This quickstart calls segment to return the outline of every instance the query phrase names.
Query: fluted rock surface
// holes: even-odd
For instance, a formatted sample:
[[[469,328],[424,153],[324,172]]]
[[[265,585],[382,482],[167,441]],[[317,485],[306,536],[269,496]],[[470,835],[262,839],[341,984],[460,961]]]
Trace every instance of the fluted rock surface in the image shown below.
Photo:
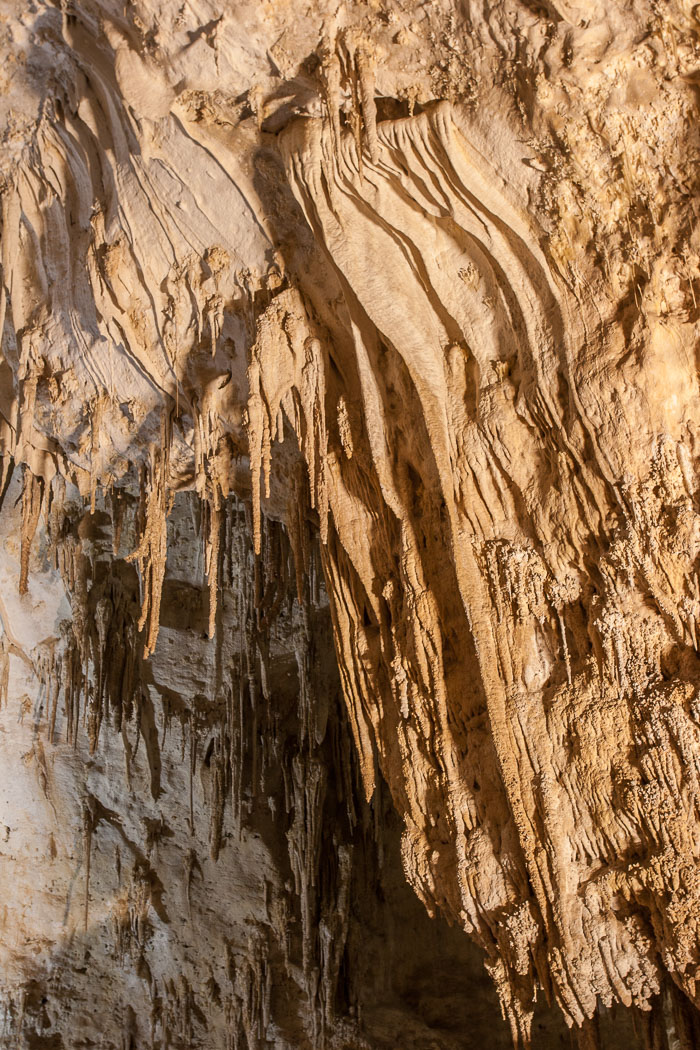
[[[477,970],[468,938],[481,950],[515,1043],[558,1046],[557,1016],[576,1029],[582,1046],[693,1046],[699,1035],[700,811],[698,377],[697,85],[700,74],[700,17],[692,3],[401,3],[185,5],[138,3],[122,7],[3,5],[2,412],[4,581],[20,594],[3,602],[5,719],[23,715],[7,740],[7,812],[25,811],[18,852],[3,846],[8,882],[45,839],[51,866],[30,909],[20,889],[6,901],[6,1031],[33,1046],[99,1045],[74,945],[97,957],[98,1003],[117,1002],[124,1046],[419,1045],[432,1025],[447,1046],[473,1046],[480,1020],[445,1035],[460,985],[446,1011],[396,1004],[410,957]],[[434,922],[396,888],[396,826],[404,874]],[[382,930],[410,915],[417,928],[388,942]],[[111,969],[127,960],[132,976],[109,993]],[[442,955],[431,938],[444,918],[453,926]],[[92,859],[99,842],[118,857],[114,871]],[[92,873],[104,916],[89,919]],[[41,996],[42,980],[64,1006],[53,1014]],[[48,954],[41,974],[27,956],[33,943]],[[532,1023],[538,994],[557,1007]]]

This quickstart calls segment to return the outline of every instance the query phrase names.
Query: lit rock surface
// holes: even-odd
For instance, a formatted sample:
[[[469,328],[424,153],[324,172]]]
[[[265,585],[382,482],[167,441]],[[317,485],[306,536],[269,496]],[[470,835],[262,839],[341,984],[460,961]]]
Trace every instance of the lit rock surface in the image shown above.
[[[692,1048],[700,1039],[700,744],[698,435],[698,107],[700,16],[692,3],[387,3],[31,5],[3,1],[0,436],[3,451],[0,856],[3,884],[0,1037],[8,1047],[231,1048],[568,1045],[572,1026],[581,1047]]]

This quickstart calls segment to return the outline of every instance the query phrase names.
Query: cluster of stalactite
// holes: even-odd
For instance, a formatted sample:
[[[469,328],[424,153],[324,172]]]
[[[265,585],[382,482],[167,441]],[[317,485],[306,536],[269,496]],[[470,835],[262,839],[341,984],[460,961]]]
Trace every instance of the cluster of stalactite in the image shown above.
[[[695,1020],[679,1003],[697,1003],[700,974],[698,618],[700,614],[696,341],[698,256],[691,180],[671,136],[690,125],[696,39],[652,20],[633,61],[613,59],[599,77],[627,84],[624,107],[600,81],[582,105],[552,102],[554,129],[523,156],[513,125],[499,124],[490,141],[505,163],[498,172],[471,140],[451,51],[438,102],[402,82],[400,98],[378,97],[371,41],[355,22],[318,40],[314,106],[270,144],[256,87],[246,97],[258,130],[238,132],[239,102],[166,85],[140,122],[123,62],[148,84],[155,60],[143,30],[97,4],[94,12],[47,13],[53,76],[29,150],[4,188],[0,301],[3,493],[15,462],[23,474],[18,590],[30,590],[32,546],[44,508],[51,556],[71,594],[72,619],[36,664],[43,678],[48,739],[75,742],[83,729],[94,754],[111,728],[122,734],[127,771],[142,740],[156,794],[158,733],[145,659],[157,650],[168,556],[168,522],[178,486],[197,492],[217,686],[213,697],[165,700],[165,732],[179,722],[194,794],[197,773],[207,787],[212,858],[264,799],[273,818],[284,808],[294,901],[276,922],[278,949],[261,933],[238,958],[230,1007],[233,1045],[260,1045],[268,1022],[271,959],[299,955],[313,1041],[327,1038],[343,947],[358,814],[347,742],[314,649],[323,578],[328,593],[341,681],[366,800],[382,771],[403,824],[405,874],[430,913],[443,912],[481,945],[516,1042],[528,1044],[538,987],[590,1041],[597,1007],[618,1002],[647,1013],[660,995],[675,1003],[677,1037],[692,1042]],[[562,80],[529,57],[532,99],[561,98],[578,37],[587,84],[605,28],[566,28]],[[295,638],[298,705],[283,727],[271,690],[270,642],[283,615]],[[193,997],[185,981],[162,991],[157,1022],[170,1039],[189,1040]],[[121,950],[143,941],[143,860],[136,857],[133,892],[117,922]],[[509,76],[520,63],[521,6],[510,38],[500,8],[482,24]],[[219,666],[224,602],[236,602],[240,639],[230,667]],[[94,837],[110,814],[86,797],[83,816],[86,883]],[[533,163],[543,179],[511,187],[502,174]],[[0,699],[6,690],[11,639],[2,639]],[[564,29],[559,5],[547,5],[551,40]],[[253,185],[237,162],[238,147],[255,156]],[[300,944],[288,943],[284,915],[297,911]],[[79,489],[78,512],[65,510],[64,478]],[[399,46],[415,29],[386,30]],[[344,835],[328,839],[333,809]],[[113,550],[99,533],[110,517]]]
[[[78,745],[84,733],[90,755],[98,752],[106,733],[122,737],[127,782],[132,790],[132,764],[140,746],[145,749],[153,798],[161,791],[159,747],[178,723],[183,759],[189,770],[189,825],[194,832],[196,792],[204,791],[211,858],[216,862],[225,840],[237,841],[244,827],[265,825],[264,809],[276,826],[285,821],[289,891],[268,902],[269,923],[252,926],[248,944],[229,949],[230,993],[211,992],[219,1006],[225,997],[229,1045],[234,1050],[262,1050],[271,1020],[272,979],[299,981],[306,1039],[319,1050],[327,1046],[337,1020],[351,1006],[349,986],[339,980],[346,949],[354,852],[358,843],[365,870],[373,866],[379,827],[362,794],[334,662],[317,535],[311,521],[299,518],[291,530],[279,521],[260,518],[257,554],[254,549],[251,509],[233,496],[221,500],[216,515],[193,494],[179,497],[198,505],[204,564],[216,581],[212,601],[221,621],[224,605],[238,636],[227,639],[228,662],[222,662],[221,625],[211,641],[217,663],[217,695],[182,697],[168,690],[158,716],[146,664],[157,643],[151,626],[160,599],[148,596],[167,579],[167,539],[150,540],[173,506],[172,495],[148,494],[149,477],[142,477],[141,497],[116,489],[87,502],[57,476],[45,494],[46,558],[59,570],[71,602],[71,618],[63,624],[63,635],[32,654],[41,689],[47,745]],[[131,961],[144,979],[150,981],[146,950],[152,930],[151,910],[164,919],[163,885],[149,857],[162,829],[154,826],[143,849],[125,839],[130,857],[117,856],[123,888],[112,908],[112,930],[117,958]],[[185,977],[176,985],[153,989],[152,1037],[163,1047],[189,1047],[197,1006]],[[90,793],[83,799],[84,926],[88,929],[91,859],[100,825],[117,817]],[[287,632],[293,622],[294,687],[283,697],[275,693],[271,648],[277,631]],[[193,848],[186,861],[188,891],[200,863]]]
[[[344,922],[319,914],[317,871],[328,772],[320,756],[325,690],[314,688],[310,622],[323,576],[328,586],[347,708],[367,798],[375,787],[377,758],[406,826],[403,848],[406,873],[427,908],[455,919],[481,943],[516,1040],[528,1042],[536,983],[560,1003],[569,1022],[586,1028],[600,1001],[649,1006],[668,970],[693,999],[695,940],[681,933],[692,911],[696,727],[694,671],[700,593],[693,565],[698,544],[693,441],[656,434],[647,473],[634,483],[609,457],[577,393],[575,349],[561,318],[577,296],[536,247],[536,236],[464,153],[447,105],[408,120],[373,123],[370,106],[360,136],[330,124],[290,129],[283,143],[289,179],[317,241],[332,260],[321,298],[310,275],[257,301],[246,420],[252,481],[251,551],[236,554],[251,567],[234,578],[233,545],[245,543],[244,511],[231,493],[235,441],[222,423],[221,381],[204,397],[189,396],[209,600],[208,635],[215,640],[224,585],[237,593],[240,639],[238,665],[221,676],[215,717],[195,705],[178,712],[192,773],[205,761],[211,785],[211,854],[219,853],[227,804],[238,827],[244,815],[244,770],[259,793],[277,760],[275,716],[270,707],[267,639],[283,603],[298,602],[299,745],[284,767],[290,863],[303,926],[303,971],[308,1001],[330,1002]],[[85,492],[92,513],[70,526],[62,512],[64,481],[23,470],[20,591],[28,587],[31,544],[44,505],[53,555],[72,597],[72,620],[45,666],[49,737],[54,738],[59,697],[63,696],[66,738],[74,740],[82,723],[95,750],[107,715],[123,738],[127,766],[141,736],[153,750],[154,717],[138,662],[156,649],[167,560],[174,426],[187,429],[178,413],[178,386],[140,468],[137,500],[115,486],[108,495],[114,532],[111,557],[90,535],[97,517],[100,406],[93,408],[92,467]],[[383,251],[377,216],[394,224],[394,265],[409,286],[417,248],[439,217],[445,255],[453,253],[460,286],[436,264],[425,274],[403,319],[374,278],[367,282],[351,239],[361,231]],[[291,473],[285,527],[262,516],[273,480],[273,444],[294,433],[307,471]],[[349,853],[337,849],[337,909],[346,907]],[[419,166],[451,186],[439,201],[416,175]],[[623,974],[608,964],[621,943],[635,963]],[[318,1040],[333,1006],[314,1012]],[[572,887],[572,863],[587,886],[584,898]],[[589,768],[598,739],[616,738]],[[412,149],[413,177],[395,175]],[[633,740],[639,760],[625,764],[626,741]],[[86,856],[95,817],[86,809]],[[125,506],[131,547],[122,554]],[[213,348],[223,320],[209,325]],[[486,405],[498,425],[480,423]],[[619,898],[630,914],[615,915]],[[125,729],[134,719],[136,744]],[[547,484],[536,472],[547,462]]]
[[[697,447],[683,415],[662,420],[632,399],[610,415],[590,373],[573,314],[594,327],[591,302],[538,244],[539,235],[485,174],[482,161],[461,138],[444,103],[410,120],[385,121],[376,128],[378,155],[327,122],[307,121],[286,131],[282,146],[290,183],[329,265],[323,297],[310,267],[298,288],[280,291],[259,320],[251,364],[248,423],[254,502],[272,473],[272,445],[288,419],[307,463],[312,505],[317,511],[343,680],[368,795],[373,789],[375,750],[405,824],[404,859],[407,875],[426,905],[451,915],[482,944],[516,1041],[529,1042],[536,983],[558,1001],[569,1023],[587,1029],[600,1000],[649,1008],[666,974],[696,1003],[697,931],[696,758],[700,737],[697,721],[696,561],[700,532],[696,499]],[[611,432],[626,433],[637,418],[637,440],[652,453],[635,478],[622,450],[606,443]],[[594,338],[602,360],[612,353],[603,325]],[[364,265],[368,251],[385,261],[380,273]]]

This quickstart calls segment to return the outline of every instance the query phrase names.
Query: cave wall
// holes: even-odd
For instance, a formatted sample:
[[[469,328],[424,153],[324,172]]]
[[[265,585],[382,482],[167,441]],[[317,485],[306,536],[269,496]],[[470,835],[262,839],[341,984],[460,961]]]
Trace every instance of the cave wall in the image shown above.
[[[250,519],[239,501],[227,503],[222,538],[222,580],[216,639],[207,639],[209,614],[199,502],[190,492],[176,497],[168,522],[168,552],[158,644],[147,661],[138,645],[138,578],[123,556],[133,543],[137,505],[124,507],[120,543],[114,545],[113,506],[100,500],[94,514],[69,487],[58,534],[40,528],[32,551],[28,592],[20,599],[16,585],[20,569],[21,479],[18,471],[10,482],[3,511],[3,621],[0,806],[0,871],[5,891],[0,952],[0,1046],[12,1048],[112,1047],[116,1050],[343,1046],[349,1048],[432,1047],[448,1050],[478,1045],[486,1030],[496,1048],[512,1045],[479,952],[457,928],[431,919],[405,882],[400,855],[400,826],[386,784],[379,783],[371,806],[364,799],[335,665],[328,605],[321,582],[299,600],[288,542],[278,522],[263,523],[263,559],[255,570]],[[547,1046],[565,1045],[562,1019],[545,1009],[539,1025]]]
[[[692,1045],[698,1036],[698,659],[697,112],[700,24],[691,3],[563,3],[290,5],[50,4],[4,4],[0,413],[5,551],[3,633],[8,755],[5,864],[30,876],[32,850],[56,867],[29,908],[22,889],[7,899],[6,1038],[45,1039],[45,1045],[94,1045],[108,996],[126,1044],[181,1045],[320,1045],[329,1040],[420,1038],[429,992],[406,1001],[406,967],[426,943],[426,969],[456,961],[479,987],[483,956],[515,1044],[556,1045],[571,1025],[583,1045]],[[423,905],[421,934],[387,950],[383,928],[402,919],[382,891],[383,856],[390,854]],[[456,1047],[479,1037],[463,1021]],[[134,975],[111,988],[117,962]],[[390,978],[369,977],[363,955]]]

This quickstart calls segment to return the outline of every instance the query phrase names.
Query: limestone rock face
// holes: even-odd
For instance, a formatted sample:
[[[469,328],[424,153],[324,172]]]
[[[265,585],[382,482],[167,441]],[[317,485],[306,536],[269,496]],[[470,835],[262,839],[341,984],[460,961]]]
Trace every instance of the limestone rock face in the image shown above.
[[[2,460],[0,865],[3,881],[0,1041],[9,1047],[209,1048],[565,1046],[572,1026],[581,1047],[690,1048],[700,1043],[700,645],[698,89],[700,82],[700,11],[685,0],[531,4],[530,0],[331,3],[34,3],[2,0],[2,242],[0,424]]]

